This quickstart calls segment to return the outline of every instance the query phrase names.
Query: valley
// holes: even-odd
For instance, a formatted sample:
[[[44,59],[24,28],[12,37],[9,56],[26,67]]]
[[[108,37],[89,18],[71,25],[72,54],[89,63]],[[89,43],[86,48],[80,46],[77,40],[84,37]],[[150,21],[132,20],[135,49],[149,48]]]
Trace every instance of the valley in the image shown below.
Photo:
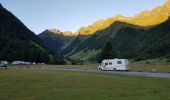
[[[114,49],[118,54],[118,58],[123,58],[132,59],[136,61],[139,60],[151,59],[156,58],[163,57],[169,59],[169,49],[170,51],[169,43],[170,31],[168,28],[170,24],[169,18],[170,14],[170,10],[169,8],[170,4],[169,0],[167,0],[165,4],[157,7],[149,11],[147,10],[142,12],[138,14],[133,17],[125,17],[121,15],[115,16],[104,20],[100,20],[86,27],[83,27],[79,29],[75,32],[70,32],[68,36],[68,34],[63,34],[66,32],[60,32],[59,30],[55,31],[55,29],[43,32],[38,35],[41,39],[49,49],[56,53],[56,52],[62,55],[68,60],[86,64],[91,63],[95,63],[97,62],[97,58],[96,58],[100,53],[105,45],[108,41],[112,43]],[[48,35],[46,34],[52,34],[50,35],[46,36]]]
[[[169,100],[170,98],[170,16],[170,0],[166,0],[164,4],[158,6],[158,2],[150,6],[156,5],[157,7],[148,10],[146,9],[131,17],[127,17],[121,14],[116,15],[114,14],[108,18],[99,20],[90,25],[84,26],[80,24],[87,24],[88,20],[94,17],[97,20],[97,16],[106,14],[105,12],[110,13],[116,9],[125,9],[127,13],[134,12],[144,0],[133,3],[125,3],[126,0],[105,1],[85,0],[72,0],[71,2],[68,0],[45,0],[41,1],[35,0],[14,0],[2,0],[2,4],[0,3],[0,85],[0,100]],[[82,26],[74,32],[68,31],[62,31],[70,25],[71,29],[77,25]],[[124,5],[130,5],[129,8],[133,5],[135,9],[129,10]],[[39,32],[33,32],[36,26],[36,30],[42,30]],[[123,7],[119,8],[120,4],[123,4]],[[147,8],[146,4],[141,8]],[[112,4],[110,9],[108,6]],[[96,11],[100,11],[98,15]],[[62,25],[67,23],[69,25]],[[150,3],[154,3],[149,0]]]

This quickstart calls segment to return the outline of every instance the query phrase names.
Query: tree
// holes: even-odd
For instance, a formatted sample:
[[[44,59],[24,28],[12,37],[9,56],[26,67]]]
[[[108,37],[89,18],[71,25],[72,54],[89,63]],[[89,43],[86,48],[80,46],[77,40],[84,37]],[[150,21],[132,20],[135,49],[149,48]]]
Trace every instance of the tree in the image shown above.
[[[116,56],[117,58],[117,56],[114,50],[111,42],[108,42],[105,46],[101,53],[98,57],[98,62],[100,63],[103,61],[101,60],[108,59],[114,59]]]

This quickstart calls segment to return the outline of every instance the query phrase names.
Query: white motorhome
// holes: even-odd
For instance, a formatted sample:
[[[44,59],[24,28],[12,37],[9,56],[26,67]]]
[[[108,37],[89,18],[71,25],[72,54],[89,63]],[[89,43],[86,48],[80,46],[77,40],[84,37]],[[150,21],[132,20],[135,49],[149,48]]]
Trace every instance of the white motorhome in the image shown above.
[[[22,65],[26,65],[33,64],[31,62],[19,61],[14,61],[10,64],[16,65],[20,65],[18,64]]]
[[[14,61],[10,64],[16,65],[19,64],[23,64],[24,61]]]
[[[103,60],[101,64],[98,66],[98,70],[102,70],[105,71],[103,70],[108,71],[118,71],[116,70],[123,71],[128,71],[129,70],[128,63],[129,65],[129,61],[126,59],[105,59],[107,60]]]
[[[0,68],[7,68],[7,66],[8,62],[6,61],[0,61]]]
[[[10,63],[7,61],[0,61],[2,64],[7,65]]]

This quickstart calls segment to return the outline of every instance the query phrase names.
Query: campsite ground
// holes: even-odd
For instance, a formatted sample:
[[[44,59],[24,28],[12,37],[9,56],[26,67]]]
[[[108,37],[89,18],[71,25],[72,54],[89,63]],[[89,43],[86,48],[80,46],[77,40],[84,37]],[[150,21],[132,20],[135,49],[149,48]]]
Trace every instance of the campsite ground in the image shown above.
[[[76,72],[70,72],[51,70],[45,70],[49,67],[60,68],[73,68],[92,69],[90,68],[96,69],[96,65],[91,65],[91,67],[86,65],[80,66],[67,66],[69,65],[61,66],[57,66],[37,65],[32,66],[12,66],[13,68],[5,70],[0,70],[0,100],[114,100],[112,99],[118,100],[122,100],[120,99],[127,100],[166,100],[170,99],[170,78],[152,78],[128,76],[115,75],[100,73]],[[160,68],[157,66],[153,68]],[[168,65],[165,67],[169,68]],[[164,72],[166,71],[160,69]]]

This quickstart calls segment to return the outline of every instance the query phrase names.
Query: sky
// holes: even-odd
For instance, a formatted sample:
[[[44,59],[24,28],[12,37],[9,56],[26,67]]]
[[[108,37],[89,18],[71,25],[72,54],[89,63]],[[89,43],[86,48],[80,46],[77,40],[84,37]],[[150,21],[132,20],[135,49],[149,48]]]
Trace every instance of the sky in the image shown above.
[[[166,0],[0,0],[0,2],[4,7],[10,11],[16,16],[30,29],[36,34],[38,34],[47,29],[58,29],[62,31],[70,31],[74,32],[78,30],[80,27],[89,25],[98,20],[103,19],[117,15],[121,15],[128,16],[128,17],[133,16],[138,13],[145,10],[150,10],[157,6],[164,4]]]

